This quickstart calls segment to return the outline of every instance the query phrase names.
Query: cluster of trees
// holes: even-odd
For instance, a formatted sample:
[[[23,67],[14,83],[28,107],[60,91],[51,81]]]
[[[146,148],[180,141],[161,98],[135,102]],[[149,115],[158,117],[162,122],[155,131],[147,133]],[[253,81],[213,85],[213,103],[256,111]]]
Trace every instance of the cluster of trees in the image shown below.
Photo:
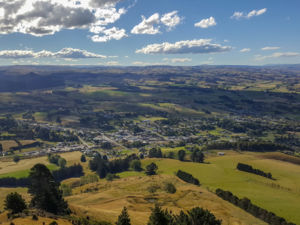
[[[64,167],[58,170],[53,171],[52,174],[55,180],[59,182],[66,179],[74,177],[80,177],[84,175],[82,166],[79,164],[75,164],[73,165],[68,167]]]
[[[237,168],[238,170],[243,171],[250,173],[253,173],[257,175],[265,177],[270,179],[274,179],[273,178],[271,173],[267,173],[263,171],[258,169],[254,169],[251,165],[240,163],[238,163]]]
[[[67,131],[63,133],[57,132],[47,128],[41,127],[36,127],[34,130],[34,134],[35,138],[39,138],[45,141],[58,142],[65,142],[63,141],[72,142],[78,142],[78,137],[69,131]]]
[[[55,164],[61,168],[64,168],[66,166],[67,162],[66,160],[59,155],[57,155],[49,154],[48,157],[48,161],[53,164]]]
[[[103,157],[99,154],[91,160],[89,162],[89,167],[92,171],[96,171],[100,178],[105,178],[107,174],[114,174],[126,171],[130,168],[130,165],[131,161],[140,159],[134,154],[130,155],[123,159],[118,159],[110,161],[106,158],[108,157]]]
[[[5,178],[0,178],[0,187],[28,187],[29,185],[29,179],[27,178],[23,178],[7,177],[3,177]]]
[[[23,145],[21,144],[17,146],[12,147],[11,146],[10,151],[22,150],[20,149],[31,148],[41,146],[41,143],[37,141],[35,142],[34,142],[30,144]],[[19,141],[15,140],[18,144],[19,144]]]
[[[186,172],[179,170],[178,170],[176,174],[177,177],[186,182],[189,183],[196,185],[200,185],[200,183],[198,179],[193,177],[192,175]]]
[[[51,175],[53,176],[56,182],[59,182],[65,179],[67,179],[73,177],[79,177],[84,175],[82,166],[79,164],[75,164],[75,165],[68,167],[62,168],[58,170],[53,171]],[[28,187],[30,184],[30,177],[24,178],[6,177],[4,178],[0,178],[0,187]]]
[[[206,149],[220,149],[225,150],[234,149],[244,151],[263,152],[268,152],[282,150],[292,150],[287,146],[270,142],[254,142],[244,141],[242,142],[217,142],[209,144],[206,147]]]
[[[157,148],[153,148],[149,150],[149,156],[148,154],[149,158],[162,158],[163,156],[161,149],[158,147]]]
[[[221,225],[221,221],[216,219],[216,217],[209,211],[199,207],[196,207],[186,212],[182,211],[177,215],[176,215],[171,212],[167,210],[163,210],[162,208],[157,205],[152,209],[152,210],[151,214],[148,220],[147,225],[196,225],[200,224],[211,225]],[[119,216],[116,225],[131,225],[131,223],[129,215],[126,208],[125,207]]]
[[[195,146],[196,147],[194,147],[191,149],[192,153],[190,157],[192,162],[204,163],[202,162],[204,162],[204,158],[205,158],[204,154],[199,148]]]
[[[59,182],[57,182],[49,170],[45,165],[41,164],[36,164],[31,170],[28,178],[29,182],[28,188],[28,192],[32,197],[29,206],[34,208],[55,214],[60,215],[65,215],[70,213],[67,202],[62,198],[62,192],[59,188]],[[17,193],[12,193],[7,195],[4,203],[5,209],[11,211],[11,213],[19,213],[26,209],[27,205],[25,201],[22,196]]]
[[[158,166],[154,163],[152,161],[152,163],[146,166],[146,172],[145,170],[146,175],[151,176],[151,175],[155,175],[157,174],[156,170],[157,172]]]
[[[273,213],[268,211],[267,210],[255,205],[247,198],[243,198],[241,199],[231,193],[232,192],[221,190],[223,189],[216,189],[216,194],[221,198],[237,206],[251,214],[256,217],[264,221],[269,224],[276,225],[294,225],[296,224],[287,222],[284,218],[280,217]]]

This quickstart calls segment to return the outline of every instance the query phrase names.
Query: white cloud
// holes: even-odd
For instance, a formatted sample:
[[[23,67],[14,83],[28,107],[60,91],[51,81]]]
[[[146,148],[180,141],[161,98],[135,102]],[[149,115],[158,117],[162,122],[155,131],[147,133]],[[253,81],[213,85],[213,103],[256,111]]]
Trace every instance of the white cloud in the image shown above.
[[[294,57],[300,56],[300,53],[296,52],[276,52],[278,53],[274,53],[270,55],[264,56],[260,55],[256,55],[255,58],[255,60],[260,61],[273,58],[279,58]]]
[[[164,14],[161,18],[162,19],[160,19],[163,24],[168,27],[168,30],[170,30],[177,26],[181,22],[182,18],[178,16],[178,11],[172,11],[172,12]]]
[[[252,50],[249,48],[244,48],[240,50],[240,52],[245,53],[246,52],[250,52]]]
[[[155,13],[147,19],[143,16],[142,17],[142,22],[132,28],[131,33],[136,34],[151,34],[151,35],[159,33],[159,26],[155,27],[156,24],[157,26],[160,22],[160,18],[159,20],[160,15],[157,13]]]
[[[219,44],[217,44],[211,43],[211,39],[201,39],[197,40],[190,40],[180,41],[173,43],[166,42],[159,44],[154,44],[148,45],[142,49],[136,50],[136,53],[151,54],[189,54],[187,53],[197,54],[214,53],[230,51],[233,48],[229,46],[223,46]]]
[[[265,13],[266,13],[267,9],[268,8],[262,8],[264,9],[257,10],[253,10],[248,13],[240,12],[234,12],[234,13],[231,17],[231,19],[238,19],[245,18],[249,19],[255,16],[259,16]]]
[[[1,11],[0,16],[0,34],[21,33],[37,36],[51,35],[64,29],[88,29],[93,33],[97,33],[98,26],[102,27],[116,22],[123,14],[127,13],[125,8],[116,9],[116,5],[120,0],[14,0],[6,1],[0,0],[0,7]]]
[[[214,17],[209,17],[211,18],[203,19],[199,22],[194,24],[195,27],[206,28],[213,26],[217,26],[215,25],[217,24]]]
[[[160,24],[165,25],[168,31],[169,31],[173,29],[175,27],[181,22],[182,18],[178,16],[178,11],[173,11],[163,15],[160,17],[159,13],[155,13],[148,18],[145,18],[145,16],[142,16],[142,21],[137,25],[132,28],[131,33],[134,34],[148,34],[152,35],[160,33]]]
[[[281,48],[279,47],[268,46],[261,48],[261,50],[266,51],[273,50],[277,50]]]
[[[106,63],[106,65],[111,66],[117,66],[121,64],[117,61],[110,61]]]
[[[31,50],[4,50],[0,51],[0,58],[9,58],[13,59],[24,58],[68,58],[72,59],[89,58],[106,58],[106,56],[93,53],[84,50],[69,48],[63,48],[63,49],[57,52],[52,52],[44,50],[43,51],[35,52]]]
[[[91,37],[92,41],[97,42],[106,42],[112,40],[112,39],[119,40],[123,38],[129,36],[126,33],[125,29],[121,29],[114,27],[113,27],[109,29],[105,29],[104,26],[102,30],[97,30],[97,35],[94,35]],[[103,35],[98,35],[101,34]]]
[[[132,65],[139,66],[143,66],[158,65],[164,65],[160,62],[152,62],[154,63],[148,62],[139,61],[135,61],[131,63]]]
[[[192,61],[192,59],[190,58],[164,58],[163,61],[175,63],[183,63]]]

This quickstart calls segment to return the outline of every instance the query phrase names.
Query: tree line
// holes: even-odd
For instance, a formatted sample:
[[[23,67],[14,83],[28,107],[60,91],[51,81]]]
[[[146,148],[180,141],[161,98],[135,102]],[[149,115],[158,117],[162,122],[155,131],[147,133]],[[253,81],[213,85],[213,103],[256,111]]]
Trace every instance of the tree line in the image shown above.
[[[271,179],[275,179],[273,178],[271,173],[267,173],[261,170],[253,168],[251,165],[240,163],[237,164],[237,169],[241,171],[242,171],[255,174],[261,176]]]
[[[163,209],[156,204],[155,207],[151,209],[151,213],[148,219],[147,225],[201,225],[221,225],[221,220],[216,219],[216,217],[209,211],[199,207],[196,207],[186,212],[181,210],[178,214],[174,214],[170,211]],[[73,225],[111,225],[111,223],[101,221],[94,221],[88,218],[76,218],[71,221]],[[132,225],[131,220],[128,211],[126,207],[124,207],[115,224],[118,225]]]
[[[179,170],[178,170],[176,174],[177,177],[186,182],[189,183],[196,185],[200,185],[200,183],[198,179],[193,177],[192,175],[186,172]]]
[[[229,191],[225,191],[221,189],[216,189],[216,194],[221,198],[235,205],[251,214],[257,218],[258,218],[264,221],[269,224],[276,225],[296,225],[296,224],[289,222],[287,222],[284,218],[280,217],[273,213],[268,211],[267,210],[255,205],[247,198],[243,198],[241,199],[234,195]]]
[[[238,142],[234,142],[222,141],[224,142],[219,142],[211,143],[205,146],[205,149],[209,150],[212,149],[216,149],[227,150],[234,149],[243,151],[262,152],[269,152],[281,150],[291,150],[288,146],[271,142],[254,142],[246,141]]]
[[[79,164],[74,164],[73,166],[62,168],[58,170],[52,171],[52,175],[57,183],[58,182],[59,182],[66,179],[74,177],[79,177],[84,175],[82,166]],[[0,178],[0,187],[28,187],[30,184],[30,178],[28,177],[24,178],[6,177],[4,178]]]
[[[109,173],[112,174],[120,173],[121,172],[126,171],[129,169],[131,161],[140,159],[134,154],[130,155],[123,159],[118,159],[110,161],[104,155],[103,157],[99,154],[91,160],[89,162],[89,168],[93,171],[94,171],[98,174],[100,178],[105,178]]]

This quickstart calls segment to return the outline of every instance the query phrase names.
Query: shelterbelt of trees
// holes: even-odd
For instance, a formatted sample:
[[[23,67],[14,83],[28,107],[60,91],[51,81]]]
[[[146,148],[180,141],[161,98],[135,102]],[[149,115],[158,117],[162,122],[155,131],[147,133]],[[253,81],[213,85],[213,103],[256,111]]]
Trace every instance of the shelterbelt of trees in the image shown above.
[[[243,151],[262,152],[269,152],[281,150],[292,150],[292,149],[285,145],[273,143],[271,142],[252,142],[248,141],[236,142],[222,141],[224,142],[219,142],[211,143],[205,146],[205,149],[209,150],[212,149],[216,149],[225,150],[234,149]]]
[[[256,217],[264,221],[269,224],[276,225],[296,225],[296,224],[289,222],[287,222],[284,218],[280,217],[273,213],[268,211],[267,210],[255,205],[247,198],[243,198],[241,199],[234,195],[229,191],[225,191],[221,189],[216,189],[216,194],[221,198],[235,205],[251,214]]]
[[[66,179],[74,177],[80,177],[84,175],[82,166],[79,164],[75,164],[69,167],[62,168],[58,170],[52,171],[52,175],[57,183],[58,182],[59,182]],[[28,187],[30,183],[30,179],[28,178],[18,178],[10,177],[6,177],[4,178],[0,178],[0,187]]]
[[[237,168],[238,170],[251,173],[261,176],[271,179],[275,179],[273,178],[271,173],[267,173],[261,170],[253,168],[252,166],[246,164],[240,163],[238,163]]]

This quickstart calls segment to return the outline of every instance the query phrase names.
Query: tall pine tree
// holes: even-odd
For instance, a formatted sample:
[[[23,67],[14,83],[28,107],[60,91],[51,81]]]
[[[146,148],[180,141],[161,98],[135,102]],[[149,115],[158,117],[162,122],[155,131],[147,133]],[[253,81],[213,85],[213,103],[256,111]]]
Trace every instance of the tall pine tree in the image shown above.
[[[121,213],[118,218],[118,222],[117,220],[116,225],[131,225],[131,224],[128,212],[127,213],[127,209],[128,208],[124,207]]]
[[[49,170],[45,165],[41,164],[37,164],[32,168],[31,168],[29,177],[30,181],[30,186],[29,184],[28,192],[32,195],[31,206],[40,209],[56,214],[60,214],[61,215],[70,213],[69,212],[68,206],[67,202],[63,199],[61,190],[59,190],[59,183],[56,182],[53,176]]]

